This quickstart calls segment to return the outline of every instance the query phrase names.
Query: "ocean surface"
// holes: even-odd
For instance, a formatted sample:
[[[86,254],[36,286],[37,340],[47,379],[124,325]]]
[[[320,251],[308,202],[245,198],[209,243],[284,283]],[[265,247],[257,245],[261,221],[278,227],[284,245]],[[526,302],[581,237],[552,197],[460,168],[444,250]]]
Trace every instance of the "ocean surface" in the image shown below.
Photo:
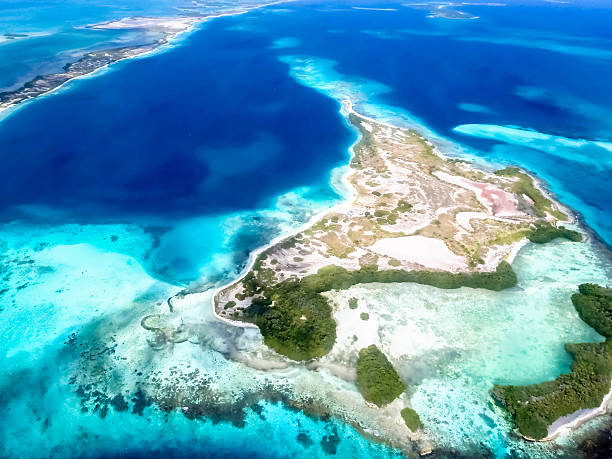
[[[125,61],[25,104],[0,119],[0,258],[2,277],[0,288],[0,408],[0,457],[203,456],[207,457],[396,457],[400,452],[370,440],[336,418],[309,416],[288,407],[285,396],[301,387],[339,384],[299,367],[286,374],[257,370],[232,359],[233,355],[262,345],[256,332],[242,331],[218,322],[210,312],[212,289],[239,275],[252,251],[339,201],[345,192],[339,179],[356,136],[339,113],[341,100],[350,98],[358,112],[421,130],[445,151],[493,168],[515,163],[535,174],[594,231],[591,240],[579,245],[563,242],[522,249],[514,264],[520,286],[500,295],[461,289],[452,293],[416,286],[372,289],[372,316],[389,308],[403,313],[383,328],[390,338],[416,326],[425,342],[438,342],[435,352],[415,345],[400,372],[411,388],[412,401],[441,450],[451,454],[536,457],[570,456],[579,439],[570,435],[551,445],[526,445],[514,436],[503,414],[492,405],[487,390],[495,383],[524,384],[553,378],[570,368],[562,343],[601,339],[579,320],[568,299],[579,282],[610,283],[612,231],[612,30],[612,8],[604,2],[570,4],[527,2],[510,6],[467,5],[459,7],[479,19],[459,20],[427,17],[431,12],[394,3],[354,3],[295,2],[208,21],[177,44],[153,55]],[[128,15],[177,15],[176,2],[46,2],[16,2],[0,4],[0,32],[40,35],[0,43],[0,87],[10,88],[45,70],[58,68],[86,50],[145,39],[140,32],[83,32],[78,26]],[[163,411],[165,384],[197,391],[202,416],[192,420],[188,410]],[[187,330],[187,341],[158,343],[140,324],[142,317],[157,313],[166,329]],[[608,422],[602,419],[580,429],[579,436]],[[505,326],[494,311],[503,311]]]

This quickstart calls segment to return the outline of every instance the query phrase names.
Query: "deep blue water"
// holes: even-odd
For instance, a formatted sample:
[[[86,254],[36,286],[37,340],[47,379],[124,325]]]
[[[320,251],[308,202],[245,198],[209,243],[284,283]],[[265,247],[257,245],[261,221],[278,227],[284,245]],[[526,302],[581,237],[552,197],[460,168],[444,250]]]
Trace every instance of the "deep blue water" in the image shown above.
[[[14,114],[0,125],[0,149],[5,155],[0,171],[5,178],[0,186],[0,205],[5,212],[15,205],[30,204],[68,209],[76,218],[107,219],[146,215],[201,215],[254,207],[267,198],[296,186],[327,182],[329,168],[344,161],[352,135],[345,127],[334,102],[303,87],[287,77],[285,67],[266,51],[269,40],[238,32],[228,33],[219,20],[192,36],[185,45],[151,59],[132,61],[103,77],[81,82],[69,91],[48,98]]]

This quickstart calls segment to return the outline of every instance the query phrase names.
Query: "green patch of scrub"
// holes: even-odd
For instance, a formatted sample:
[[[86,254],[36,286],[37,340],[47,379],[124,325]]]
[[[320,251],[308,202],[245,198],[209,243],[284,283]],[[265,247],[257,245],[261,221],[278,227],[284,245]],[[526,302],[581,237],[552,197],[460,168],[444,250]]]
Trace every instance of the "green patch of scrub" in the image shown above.
[[[513,192],[519,195],[525,195],[530,198],[533,203],[535,214],[540,217],[545,217],[547,212],[560,220],[565,221],[567,220],[567,215],[560,211],[553,208],[553,202],[535,187],[533,180],[530,176],[515,167],[505,167],[507,168],[495,172],[495,175],[513,177],[520,179],[513,185]]]
[[[374,216],[378,218],[376,218],[376,222],[380,225],[392,225],[396,224],[398,216],[398,212],[395,210],[390,212],[383,209],[378,209],[374,212]]]
[[[250,319],[258,326],[264,338],[264,343],[269,347],[293,360],[300,361],[321,357],[329,352],[335,343],[336,335],[336,323],[332,316],[331,308],[324,297],[320,294],[304,290],[289,283],[271,290],[267,290],[264,298],[255,299],[245,311],[245,319]]]
[[[391,402],[400,395],[405,390],[405,386],[401,381],[396,371],[385,355],[374,344],[360,350],[357,365],[357,386],[364,399],[381,407]]]
[[[369,314],[366,312],[362,312],[360,315],[360,319],[365,321],[369,320]]]
[[[583,321],[595,329],[598,333],[607,338],[612,338],[612,289],[602,287],[596,284],[583,284],[579,286],[579,292],[572,296],[572,301],[579,315]]]
[[[453,289],[463,287],[482,288],[494,291],[499,291],[516,286],[517,280],[516,275],[508,262],[501,262],[495,272],[452,273],[440,271],[379,270],[376,265],[366,266],[354,271],[348,271],[341,267],[333,265],[321,268],[317,273],[304,277],[300,282],[307,290],[319,292],[334,290],[343,290],[362,283],[415,283],[432,286],[443,289]]]
[[[388,265],[395,267],[401,266],[401,262],[398,260],[394,258],[393,258],[388,261]]]
[[[495,386],[492,390],[492,396],[508,410],[521,434],[534,439],[542,439],[548,435],[548,427],[556,420],[582,409],[598,407],[609,390],[612,377],[612,289],[592,284],[581,284],[578,292],[572,296],[572,301],[582,320],[605,337],[606,341],[599,343],[566,344],[565,349],[574,358],[570,373],[560,375],[556,380],[525,386]]]
[[[350,297],[348,304],[350,309],[357,309],[358,305],[358,299],[353,297],[351,299]]]
[[[418,414],[413,408],[406,407],[401,410],[401,415],[406,425],[412,432],[416,432],[419,429],[423,427],[423,425]]]
[[[529,232],[527,236],[529,240],[534,243],[546,243],[558,238],[564,238],[571,241],[576,242],[582,241],[582,237],[581,233],[566,228],[562,226],[557,228],[548,222],[537,222],[534,229]]]
[[[404,213],[408,212],[412,209],[412,205],[405,200],[404,199],[400,199],[395,210],[398,212]]]
[[[336,323],[332,316],[332,310],[326,299],[321,293],[332,290],[344,290],[358,284],[378,282],[383,283],[410,282],[433,286],[444,289],[453,289],[462,287],[481,288],[497,291],[515,286],[517,281],[516,275],[508,263],[502,261],[495,272],[485,273],[458,273],[419,271],[389,270],[378,271],[377,265],[365,266],[353,272],[334,265],[321,268],[318,272],[300,279],[293,278],[274,284],[268,284],[251,272],[243,279],[244,293],[240,296],[256,296],[245,311],[243,320],[255,323],[260,329],[266,345],[283,355],[298,361],[318,358],[328,353],[335,343],[336,331]]]

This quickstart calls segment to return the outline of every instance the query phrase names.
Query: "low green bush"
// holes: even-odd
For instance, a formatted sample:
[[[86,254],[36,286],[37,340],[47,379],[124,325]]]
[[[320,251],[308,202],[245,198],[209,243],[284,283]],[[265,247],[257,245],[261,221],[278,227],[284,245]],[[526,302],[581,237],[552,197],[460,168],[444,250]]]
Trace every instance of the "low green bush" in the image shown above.
[[[331,314],[331,309],[326,300],[322,295],[297,288],[297,289],[271,293],[270,301],[253,302],[245,311],[245,316],[253,320],[263,335],[265,344],[279,353],[297,361],[307,360],[320,357],[328,353],[334,345],[336,337],[336,323]]]
[[[397,206],[395,210],[398,212],[402,212],[403,213],[408,212],[412,209],[412,205],[405,200],[404,199],[400,199]]]
[[[413,408],[406,407],[401,410],[401,415],[406,425],[411,431],[415,432],[419,429],[423,427],[423,425],[418,414]]]
[[[574,242],[578,242],[582,241],[582,237],[581,233],[566,228],[562,226],[556,227],[548,222],[537,222],[534,229],[530,230],[526,237],[533,243],[546,243],[558,238],[564,238]]]
[[[396,371],[385,355],[374,344],[360,350],[357,365],[357,385],[360,392],[366,400],[379,406],[383,406],[391,402],[396,398],[404,391],[405,387]]]

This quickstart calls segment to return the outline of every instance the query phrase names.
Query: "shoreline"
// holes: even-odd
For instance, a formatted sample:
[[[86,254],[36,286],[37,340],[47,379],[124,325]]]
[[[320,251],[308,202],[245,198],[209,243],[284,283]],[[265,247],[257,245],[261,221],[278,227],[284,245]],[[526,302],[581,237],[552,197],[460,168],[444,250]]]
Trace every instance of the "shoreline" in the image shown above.
[[[324,209],[314,215],[307,221],[298,227],[288,232],[283,233],[273,239],[268,243],[252,251],[246,265],[237,278],[214,289],[211,299],[212,312],[214,317],[225,323],[236,327],[245,328],[255,328],[259,329],[255,324],[248,322],[237,321],[225,318],[219,315],[216,310],[216,304],[215,299],[219,293],[237,283],[251,270],[255,263],[258,256],[270,248],[286,239],[294,236],[321,220],[328,213],[349,206],[357,194],[354,188],[349,182],[348,177],[354,172],[350,167],[350,162],[354,155],[354,146],[358,144],[362,135],[358,132],[359,136],[349,147],[347,151],[349,154],[348,161],[349,162],[337,168],[347,168],[340,177],[339,182],[344,185],[347,192],[345,196],[340,190],[336,190],[341,196],[341,201],[328,209]],[[340,108],[339,112],[350,129],[354,129],[348,121],[348,114],[354,113],[351,102],[347,100],[340,101]]]
[[[66,89],[69,83],[88,78],[100,76],[114,65],[129,60],[149,57],[169,50],[182,44],[182,41],[194,32],[200,29],[203,24],[210,20],[228,16],[234,16],[244,14],[253,10],[278,4],[288,3],[293,0],[277,0],[272,2],[244,8],[239,11],[199,16],[193,16],[193,23],[186,28],[175,32],[168,32],[166,36],[157,42],[135,46],[133,48],[143,50],[132,55],[119,58],[79,75],[70,78],[54,87],[14,103],[8,101],[4,107],[0,102],[0,123],[13,114],[19,109],[43,97],[54,94]],[[110,20],[95,24],[89,24],[77,28],[91,29],[128,19],[143,18],[153,18],[148,16],[132,16],[114,20]],[[23,90],[38,79],[48,78],[62,73],[52,73],[54,74],[39,75],[27,82],[15,91],[7,92],[15,94]],[[67,70],[71,66],[85,59],[91,53],[87,53],[80,58],[63,67]],[[123,48],[108,48],[97,51],[97,53],[114,52]],[[165,19],[188,17],[179,15],[169,17]]]
[[[565,418],[569,418],[568,420],[555,428],[552,433],[539,440],[534,439],[526,436],[521,436],[526,440],[534,442],[548,442],[553,441],[563,434],[571,432],[589,421],[607,413],[610,402],[612,402],[612,380],[610,390],[604,397],[601,404],[597,407],[591,409],[579,410],[573,413],[558,419],[557,421],[550,426],[551,428],[558,420]]]

